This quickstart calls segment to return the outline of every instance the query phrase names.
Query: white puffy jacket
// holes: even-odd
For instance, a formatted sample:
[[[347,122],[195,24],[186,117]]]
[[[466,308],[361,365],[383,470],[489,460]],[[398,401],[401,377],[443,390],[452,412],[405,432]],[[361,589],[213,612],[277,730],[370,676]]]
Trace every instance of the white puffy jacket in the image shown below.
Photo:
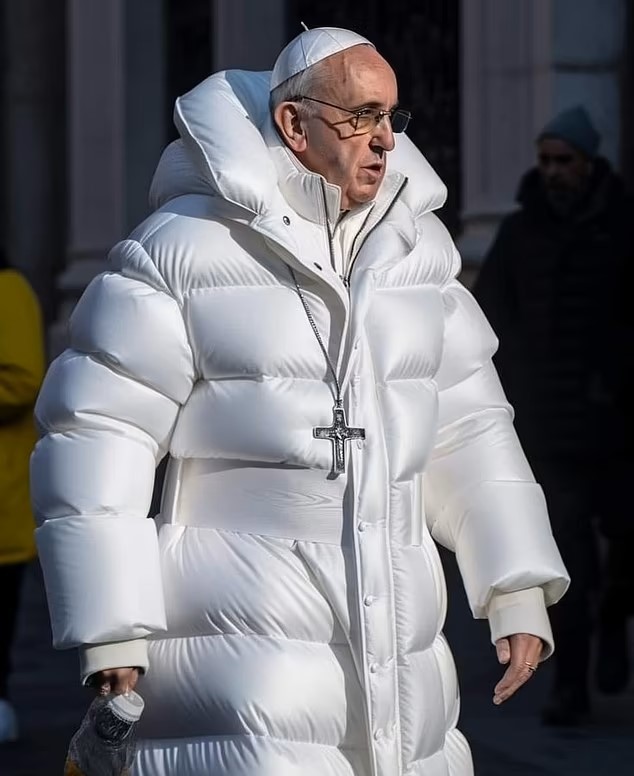
[[[150,668],[139,684],[146,702],[135,774],[193,776],[465,776],[473,772],[469,748],[456,726],[460,706],[453,660],[442,634],[447,595],[434,539],[455,550],[474,616],[492,615],[497,636],[513,630],[499,603],[518,595],[543,607],[562,596],[568,580],[551,535],[541,489],[535,484],[512,427],[511,413],[491,363],[497,340],[467,290],[456,279],[460,260],[446,230],[432,211],[444,202],[444,186],[406,137],[400,137],[379,195],[355,239],[348,288],[332,269],[326,220],[339,217],[339,190],[294,164],[267,120],[268,74],[231,71],[215,75],[178,101],[175,115],[182,139],[166,151],[152,186],[157,211],[111,252],[113,269],[92,281],[71,317],[71,347],[52,364],[36,409],[44,434],[32,458],[32,478],[39,550],[45,575],[56,647],[83,646],[83,676],[106,667],[138,665]],[[364,427],[366,438],[347,445],[347,474],[331,478],[331,442],[313,437],[313,427],[331,424],[334,385],[288,269],[293,269],[341,380],[349,424]],[[147,520],[156,464],[168,451],[170,458],[161,515]]]

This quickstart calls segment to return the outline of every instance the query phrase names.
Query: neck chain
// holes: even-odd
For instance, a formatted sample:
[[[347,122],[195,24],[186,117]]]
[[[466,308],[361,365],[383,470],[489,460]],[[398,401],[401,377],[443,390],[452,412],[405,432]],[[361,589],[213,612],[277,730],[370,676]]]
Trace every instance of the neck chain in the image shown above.
[[[340,383],[333,363],[319,331],[307,301],[305,295],[298,282],[295,273],[292,268],[289,268],[296,289],[313,332],[327,363],[328,367],[333,379],[335,388],[335,406],[342,407],[342,399]]]
[[[342,399],[341,387],[336,370],[319,331],[303,291],[300,287],[293,269],[289,268],[294,284],[311,327],[332,375],[335,388],[335,403],[333,409],[333,424],[328,427],[313,427],[313,436],[317,439],[329,440],[332,444],[333,460],[331,476],[335,477],[346,470],[345,443],[355,439],[365,440],[365,429],[348,427]]]

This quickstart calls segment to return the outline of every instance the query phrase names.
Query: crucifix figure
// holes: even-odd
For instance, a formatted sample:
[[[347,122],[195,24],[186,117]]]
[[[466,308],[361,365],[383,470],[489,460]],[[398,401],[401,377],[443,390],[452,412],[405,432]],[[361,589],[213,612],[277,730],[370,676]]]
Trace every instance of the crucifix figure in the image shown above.
[[[335,475],[345,472],[345,443],[353,439],[365,439],[365,429],[349,427],[347,423],[344,408],[339,400],[333,408],[333,424],[328,427],[317,427],[313,429],[314,438],[330,440],[333,448],[333,463],[332,474]]]

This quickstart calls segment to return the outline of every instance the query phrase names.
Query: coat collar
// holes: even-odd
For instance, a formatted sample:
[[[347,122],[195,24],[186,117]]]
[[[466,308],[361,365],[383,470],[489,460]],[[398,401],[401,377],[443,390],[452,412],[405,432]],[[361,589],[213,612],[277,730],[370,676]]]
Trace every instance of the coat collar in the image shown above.
[[[341,206],[341,190],[337,185],[328,183],[323,177],[308,170],[288,149],[279,136],[270,117],[267,117],[262,128],[262,134],[277,173],[279,189],[290,207],[303,218],[314,223],[323,224],[324,205],[329,224],[333,226],[338,222]]]

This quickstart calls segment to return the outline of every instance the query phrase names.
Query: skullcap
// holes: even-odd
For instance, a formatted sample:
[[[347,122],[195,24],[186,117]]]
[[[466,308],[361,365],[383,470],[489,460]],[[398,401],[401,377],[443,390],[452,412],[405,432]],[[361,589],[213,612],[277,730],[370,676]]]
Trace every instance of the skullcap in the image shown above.
[[[272,72],[270,88],[272,90],[288,79],[315,64],[331,56],[354,46],[363,44],[373,46],[367,39],[349,30],[331,27],[323,27],[304,31],[292,40],[281,52],[276,61]]]

